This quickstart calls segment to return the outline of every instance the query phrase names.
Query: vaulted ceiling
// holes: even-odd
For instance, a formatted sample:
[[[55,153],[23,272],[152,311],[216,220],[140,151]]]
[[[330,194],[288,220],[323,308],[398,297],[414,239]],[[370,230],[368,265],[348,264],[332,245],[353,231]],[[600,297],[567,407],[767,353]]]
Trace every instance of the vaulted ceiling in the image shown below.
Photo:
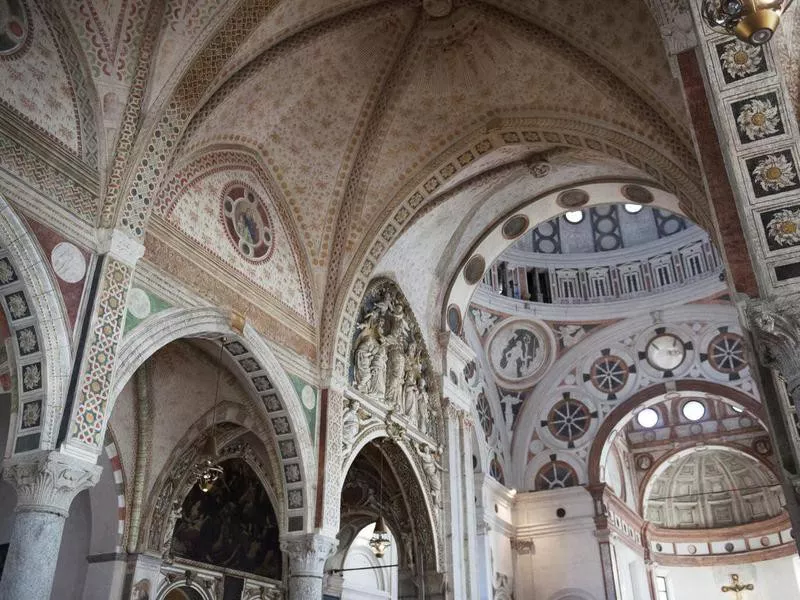
[[[224,291],[230,281],[243,281],[248,304],[277,311],[309,342],[328,339],[358,272],[370,271],[419,217],[412,214],[444,203],[451,214],[477,214],[477,220],[439,231],[435,252],[468,247],[488,223],[481,212],[494,202],[487,176],[500,188],[520,179],[512,169],[537,153],[554,153],[564,183],[592,176],[642,177],[677,191],[688,215],[706,224],[707,218],[683,100],[650,10],[643,0],[599,4],[585,0],[560,3],[531,0],[169,0],[163,5],[142,0],[64,0],[64,15],[41,3],[31,3],[35,48],[0,65],[6,76],[39,68],[41,96],[52,96],[53,110],[25,102],[23,89],[2,91],[3,100],[88,164],[85,136],[71,109],[83,95],[95,99],[98,188],[96,199],[61,200],[88,223],[136,213],[136,196],[147,195],[154,209],[147,231],[148,261],[205,292],[217,304],[235,303]],[[241,182],[265,204],[273,248],[269,261],[249,261],[226,236],[219,207],[226,184]],[[73,31],[69,44],[59,40],[56,24]],[[92,93],[85,94],[74,82],[83,77]],[[448,275],[441,269],[422,276],[438,280]],[[534,188],[521,186],[515,197],[532,195]],[[423,261],[434,266],[439,256],[425,256]],[[555,185],[556,178],[539,184],[540,189]]]

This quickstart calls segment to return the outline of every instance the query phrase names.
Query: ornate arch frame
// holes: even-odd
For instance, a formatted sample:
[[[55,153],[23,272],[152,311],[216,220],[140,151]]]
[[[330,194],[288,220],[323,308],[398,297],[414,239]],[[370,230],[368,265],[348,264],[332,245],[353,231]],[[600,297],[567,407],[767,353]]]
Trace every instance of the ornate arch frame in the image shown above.
[[[636,408],[670,392],[709,393],[740,406],[757,418],[766,431],[764,408],[755,400],[743,392],[720,383],[698,380],[684,380],[670,382],[669,389],[666,383],[658,383],[638,391],[610,412],[601,424],[589,450],[588,461],[588,485],[598,485],[602,483],[601,468],[614,437],[618,431],[620,425],[631,419]]]
[[[411,514],[425,514],[424,522],[433,546],[433,555],[426,551],[424,540],[419,540],[417,535],[418,548],[426,558],[424,563],[427,568],[432,568],[439,572],[444,571],[444,553],[443,522],[439,515],[438,509],[433,509],[433,500],[427,486],[423,485],[424,479],[419,461],[415,457],[416,452],[410,447],[408,439],[403,436],[399,437],[382,422],[367,427],[359,436],[357,443],[353,445],[352,450],[342,466],[342,475],[339,485],[338,496],[341,496],[346,477],[355,459],[364,447],[375,440],[381,438],[391,439],[394,443],[386,446],[397,449],[396,457],[402,456],[402,460],[393,461],[388,457],[387,464],[399,482],[404,482],[409,479],[413,481],[404,500]]]
[[[145,526],[140,535],[140,546],[145,550],[162,554],[166,556],[171,555],[171,539],[176,519],[173,513],[173,507],[182,505],[184,499],[196,482],[191,475],[191,469],[206,442],[211,423],[211,414],[206,414],[197,421],[173,451],[167,464],[160,474],[153,488],[157,493],[152,495],[147,505]],[[279,502],[275,487],[281,483],[278,475],[262,463],[258,450],[239,438],[253,431],[241,423],[249,423],[247,419],[240,423],[236,422],[240,407],[234,403],[220,405],[224,409],[222,422],[233,423],[237,427],[223,436],[218,448],[221,462],[236,458],[244,460],[256,475],[268,495],[279,522],[279,531],[284,532],[288,529],[288,518],[286,506]]]
[[[9,345],[12,351],[12,411],[7,450],[9,454],[40,449],[51,449],[55,447],[72,368],[72,348],[67,316],[57,285],[34,237],[22,220],[0,194],[0,294],[12,339]],[[24,417],[26,408],[39,404],[39,421],[27,426]],[[16,299],[13,307],[8,304],[12,297]]]
[[[697,182],[697,174],[688,172],[671,157],[616,128],[582,116],[572,115],[568,118],[548,113],[525,113],[499,116],[468,134],[418,171],[417,175],[397,193],[370,230],[346,272],[335,303],[331,300],[323,307],[321,357],[323,362],[328,361],[335,374],[345,374],[347,367],[352,333],[361,299],[380,258],[418,216],[445,199],[451,190],[445,191],[447,182],[474,161],[493,150],[547,141],[560,147],[593,151],[613,159],[624,161],[646,174],[670,195],[676,194],[678,209],[709,231],[714,231],[704,194]],[[443,313],[449,305],[445,301]]]
[[[284,495],[283,502],[303,522],[299,526],[293,519],[291,531],[305,530],[313,524],[317,464],[310,432],[304,416],[301,402],[291,381],[266,342],[252,326],[246,324],[241,335],[231,328],[229,315],[216,308],[167,309],[150,317],[123,339],[118,356],[118,366],[112,386],[110,413],[123,387],[141,365],[158,350],[169,343],[182,338],[212,338],[226,337],[224,359],[247,391],[248,407],[256,425],[252,429],[260,437],[273,441],[274,451],[283,466]],[[300,481],[292,480],[286,475],[289,465],[300,465]],[[257,363],[258,369],[248,371],[241,365],[251,360]]]

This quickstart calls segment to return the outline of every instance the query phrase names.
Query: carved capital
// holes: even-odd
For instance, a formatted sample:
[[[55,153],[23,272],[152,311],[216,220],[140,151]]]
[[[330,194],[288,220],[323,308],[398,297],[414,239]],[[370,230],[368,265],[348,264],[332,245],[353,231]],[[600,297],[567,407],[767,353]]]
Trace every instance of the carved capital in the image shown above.
[[[698,42],[688,1],[684,0],[646,0],[656,23],[661,33],[663,42],[669,55],[676,55],[697,46]]]
[[[526,555],[533,554],[534,550],[534,542],[532,538],[515,538],[511,540],[511,544],[512,550],[518,554],[522,555]]]
[[[800,391],[800,306],[795,299],[787,298],[749,299],[744,306],[744,313],[747,325],[754,337],[758,359],[765,366],[779,371],[786,381],[789,394],[794,398]]]
[[[291,577],[314,577],[321,578],[326,559],[336,550],[339,540],[318,534],[305,534],[293,537],[287,537],[281,540],[280,546],[282,551],[287,554],[289,560]]]
[[[57,452],[46,451],[8,460],[3,465],[3,478],[16,488],[18,501],[16,510],[19,512],[28,511],[50,512],[66,517],[72,500],[80,492],[95,485],[99,479],[102,471],[100,466]]]

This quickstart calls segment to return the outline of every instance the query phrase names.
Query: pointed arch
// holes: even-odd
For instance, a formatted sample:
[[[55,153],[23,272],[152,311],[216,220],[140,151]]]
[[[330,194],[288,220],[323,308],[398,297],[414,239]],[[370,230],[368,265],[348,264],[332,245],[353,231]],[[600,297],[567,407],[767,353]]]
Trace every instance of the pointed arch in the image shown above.
[[[248,393],[249,407],[257,425],[255,431],[268,433],[283,466],[284,492],[283,500],[293,516],[291,531],[297,531],[310,527],[313,520],[313,503],[317,469],[314,446],[301,401],[293,384],[267,343],[251,325],[246,325],[241,336],[231,329],[228,313],[212,307],[182,309],[169,309],[153,315],[131,332],[121,343],[111,396],[110,415],[121,391],[136,370],[159,349],[180,338],[212,338],[225,337],[225,360]]]

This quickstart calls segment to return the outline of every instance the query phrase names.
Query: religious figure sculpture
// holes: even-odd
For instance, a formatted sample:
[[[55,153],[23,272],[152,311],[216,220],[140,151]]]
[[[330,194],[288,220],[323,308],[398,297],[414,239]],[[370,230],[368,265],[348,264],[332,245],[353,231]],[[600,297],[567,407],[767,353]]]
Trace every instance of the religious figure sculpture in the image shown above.
[[[444,470],[441,465],[437,462],[437,457],[433,449],[427,443],[419,443],[416,448],[420,456],[422,467],[427,479],[434,505],[441,508],[441,479],[439,473]]]
[[[168,556],[171,548],[174,529],[175,525],[182,515],[182,506],[180,501],[174,501],[168,515],[167,520],[162,531],[161,549],[162,556]]]
[[[411,311],[402,295],[391,282],[384,280],[373,284],[368,288],[356,326],[358,333],[353,345],[351,380],[354,387],[365,396],[384,402],[387,408],[405,419],[411,428],[417,428],[426,436],[437,430],[429,426],[431,413],[439,406],[430,399],[433,389],[429,378],[432,374],[430,360],[425,350],[421,334]],[[344,416],[347,421],[344,426],[350,430],[356,428],[357,418],[347,410]]]
[[[429,396],[426,389],[426,381],[424,378],[420,378],[419,383],[419,387],[417,396],[418,428],[424,435],[429,435],[431,429],[429,426],[430,415]]]
[[[416,424],[417,420],[417,400],[418,392],[415,374],[412,370],[407,369],[405,377],[403,393],[404,407],[403,405],[404,413],[410,422]]]
[[[358,434],[365,420],[366,420],[359,403],[357,400],[351,400],[343,414],[342,431],[342,455],[344,459],[350,452],[356,440]]]

